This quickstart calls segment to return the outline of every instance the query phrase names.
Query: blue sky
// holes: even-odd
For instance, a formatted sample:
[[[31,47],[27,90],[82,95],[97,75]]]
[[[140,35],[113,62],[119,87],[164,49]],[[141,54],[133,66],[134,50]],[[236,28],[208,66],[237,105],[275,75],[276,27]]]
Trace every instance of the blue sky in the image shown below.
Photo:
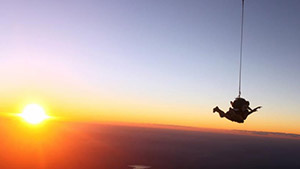
[[[17,88],[31,94],[39,92],[47,93],[47,90],[63,91],[66,95],[77,92],[79,97],[88,97],[92,95],[96,98],[107,99],[131,100],[137,105],[141,102],[148,102],[150,106],[165,105],[175,109],[177,105],[193,109],[191,117],[198,117],[196,109],[202,113],[218,105],[224,109],[229,106],[229,101],[235,98],[238,93],[238,82],[241,0],[235,0],[174,0],[152,1],[139,0],[81,1],[12,1],[1,1],[0,14],[1,23],[0,34],[2,38],[0,45],[0,59],[4,84],[1,91],[5,92],[9,95]],[[275,123],[280,121],[287,131],[300,118],[298,109],[300,82],[298,77],[300,60],[299,54],[300,28],[300,0],[246,0],[245,6],[244,41],[242,95],[250,100],[253,106],[262,105],[264,113],[257,115],[255,119],[268,119]],[[62,101],[65,97],[57,94],[53,98],[60,97]],[[15,64],[22,65],[18,68],[13,68]],[[23,88],[17,85],[23,83]],[[68,90],[64,86],[71,86]],[[44,84],[47,80],[52,82]],[[6,95],[1,98],[6,99]]]

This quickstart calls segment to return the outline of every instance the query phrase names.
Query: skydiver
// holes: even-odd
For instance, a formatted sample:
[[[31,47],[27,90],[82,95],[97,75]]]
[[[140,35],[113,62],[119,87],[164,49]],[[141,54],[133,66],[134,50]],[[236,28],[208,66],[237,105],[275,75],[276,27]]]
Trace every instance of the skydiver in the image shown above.
[[[213,113],[218,112],[221,118],[225,117],[230,120],[235,122],[242,123],[243,123],[250,114],[257,111],[257,110],[261,108],[261,106],[255,107],[257,108],[252,109],[249,107],[250,103],[244,99],[242,98],[236,98],[233,103],[231,100],[230,104],[231,103],[232,108],[230,107],[228,111],[226,113],[223,111],[217,106],[213,109]]]

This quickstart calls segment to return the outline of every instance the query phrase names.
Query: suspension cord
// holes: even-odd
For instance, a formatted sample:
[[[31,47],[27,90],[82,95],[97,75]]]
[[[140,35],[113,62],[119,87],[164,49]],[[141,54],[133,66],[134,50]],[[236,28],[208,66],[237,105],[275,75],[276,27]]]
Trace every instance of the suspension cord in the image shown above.
[[[242,70],[242,61],[243,45],[243,33],[244,17],[244,0],[242,0],[242,7],[241,22],[241,32],[240,47],[240,60],[239,75],[239,93],[238,98],[240,98],[241,94],[241,86]]]

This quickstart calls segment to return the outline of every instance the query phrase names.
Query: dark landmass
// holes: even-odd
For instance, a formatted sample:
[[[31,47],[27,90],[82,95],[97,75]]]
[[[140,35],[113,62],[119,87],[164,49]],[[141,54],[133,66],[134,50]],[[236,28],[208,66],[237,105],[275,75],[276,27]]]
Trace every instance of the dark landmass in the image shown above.
[[[234,134],[208,131],[184,130],[164,128],[124,126],[120,125],[72,123],[51,123],[38,127],[27,126],[23,124],[0,123],[0,138],[2,142],[0,153],[0,169],[66,169],[118,169],[135,168],[130,166],[150,166],[154,169],[218,169],[220,168],[237,169],[293,168],[300,169],[300,143],[299,139],[288,139]],[[270,133],[256,132],[254,134],[265,135]],[[249,132],[247,131],[237,131],[240,132]]]
[[[256,135],[269,136],[275,136],[275,137],[277,136],[287,138],[293,138],[300,139],[300,135],[298,134],[289,133],[273,132],[256,131],[252,131],[240,130],[234,130],[232,131],[236,131],[240,133],[252,134]]]

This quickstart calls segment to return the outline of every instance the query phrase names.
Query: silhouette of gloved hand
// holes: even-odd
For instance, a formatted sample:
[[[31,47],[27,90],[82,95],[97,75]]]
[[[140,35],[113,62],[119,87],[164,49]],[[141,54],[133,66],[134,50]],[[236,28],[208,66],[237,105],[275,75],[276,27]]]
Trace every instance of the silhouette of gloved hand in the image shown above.
[[[263,107],[261,106],[259,106],[257,107],[252,110],[256,111],[261,108]]]

